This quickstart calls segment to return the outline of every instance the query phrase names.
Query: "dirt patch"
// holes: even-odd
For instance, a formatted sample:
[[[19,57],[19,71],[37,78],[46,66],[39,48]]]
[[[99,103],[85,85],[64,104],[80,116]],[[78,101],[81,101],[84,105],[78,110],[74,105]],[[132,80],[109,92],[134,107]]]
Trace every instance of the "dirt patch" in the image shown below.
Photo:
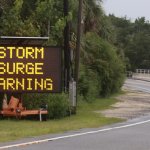
[[[126,119],[130,119],[138,117],[150,113],[150,94],[145,93],[136,91],[126,91],[126,94],[119,96],[116,98],[120,101],[119,102],[113,105],[112,104],[112,109],[101,111],[101,113],[108,117],[113,117]]]

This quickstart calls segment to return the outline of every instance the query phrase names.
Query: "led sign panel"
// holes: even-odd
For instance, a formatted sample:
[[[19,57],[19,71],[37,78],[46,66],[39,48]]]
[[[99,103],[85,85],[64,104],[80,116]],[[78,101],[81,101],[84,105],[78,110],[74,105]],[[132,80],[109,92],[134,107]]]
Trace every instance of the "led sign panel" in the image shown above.
[[[61,92],[61,52],[60,48],[56,47],[47,47],[25,46],[14,46],[10,45],[8,46],[4,46],[0,45],[0,92],[49,92],[54,93]]]

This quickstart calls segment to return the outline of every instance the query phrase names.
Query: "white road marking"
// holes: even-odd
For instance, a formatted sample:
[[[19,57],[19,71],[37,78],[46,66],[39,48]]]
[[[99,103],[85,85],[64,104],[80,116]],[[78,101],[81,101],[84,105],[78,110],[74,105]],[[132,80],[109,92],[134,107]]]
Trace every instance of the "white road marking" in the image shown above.
[[[131,124],[121,126],[109,128],[97,130],[96,131],[92,131],[81,133],[80,133],[69,135],[57,137],[47,139],[34,141],[30,142],[23,143],[11,145],[5,146],[0,147],[0,149],[5,149],[17,147],[25,146],[29,145],[42,143],[45,142],[54,141],[56,140],[69,138],[74,137],[85,135],[99,133],[101,132],[113,130],[126,128],[128,127],[132,127],[138,125],[144,124],[150,122],[150,120],[146,120],[146,121],[139,122]]]

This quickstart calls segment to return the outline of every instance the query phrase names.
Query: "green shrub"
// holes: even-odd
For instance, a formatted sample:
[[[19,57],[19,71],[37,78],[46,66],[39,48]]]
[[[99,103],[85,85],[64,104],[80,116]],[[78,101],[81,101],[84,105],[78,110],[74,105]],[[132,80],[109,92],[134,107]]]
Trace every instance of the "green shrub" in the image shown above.
[[[89,69],[82,68],[80,75],[78,87],[79,94],[83,96],[85,100],[90,102],[94,100],[95,98],[99,96],[99,92],[100,88],[101,88],[99,82],[100,84],[98,76],[96,72],[93,72],[93,70]]]
[[[68,100],[67,95],[63,94],[53,94],[43,93],[45,94],[39,93],[30,93],[28,94],[23,94],[23,102],[24,106],[28,109],[38,109],[42,106],[40,105],[47,105],[48,107],[48,118],[51,119],[55,119],[59,118],[64,117],[67,115],[69,108],[69,104]]]
[[[84,40],[85,45],[83,49],[82,48],[81,59],[81,68],[79,82],[79,93],[84,96],[86,100],[90,98],[91,100],[94,99],[98,96],[107,96],[111,94],[119,91],[121,86],[122,86],[124,79],[124,73],[125,67],[123,62],[117,54],[115,47],[106,41],[101,38],[95,33],[90,32],[85,35]]]
[[[62,94],[49,94],[48,97],[48,102],[47,100],[49,115],[48,113],[49,118],[54,119],[61,118],[67,116],[69,109],[69,102],[67,96],[68,95]]]

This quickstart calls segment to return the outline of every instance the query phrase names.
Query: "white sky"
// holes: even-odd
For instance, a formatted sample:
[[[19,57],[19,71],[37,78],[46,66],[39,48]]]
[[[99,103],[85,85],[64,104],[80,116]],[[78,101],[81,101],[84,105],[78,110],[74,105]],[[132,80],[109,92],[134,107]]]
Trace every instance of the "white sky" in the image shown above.
[[[145,17],[147,21],[148,19],[150,22],[150,0],[103,0],[103,6],[104,10],[107,15],[110,14],[114,14],[116,16],[121,17],[125,17],[126,15],[127,19],[129,19],[134,20],[139,17]]]

